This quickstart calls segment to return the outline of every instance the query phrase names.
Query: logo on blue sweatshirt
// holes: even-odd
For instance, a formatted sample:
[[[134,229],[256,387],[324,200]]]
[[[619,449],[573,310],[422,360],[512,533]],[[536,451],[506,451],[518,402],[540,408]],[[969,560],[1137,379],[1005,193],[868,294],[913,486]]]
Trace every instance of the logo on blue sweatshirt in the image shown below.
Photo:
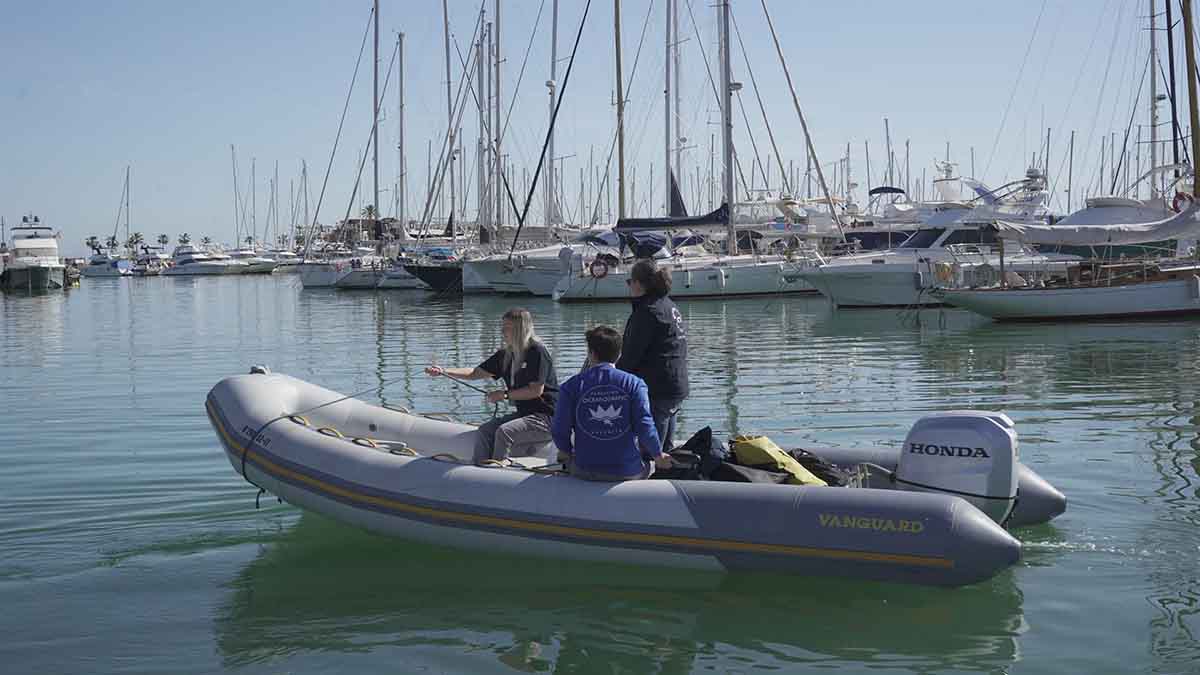
[[[581,395],[576,408],[577,427],[589,436],[598,440],[611,440],[622,437],[630,431],[630,423],[627,407],[630,401],[630,395],[621,389],[611,385],[599,385],[589,389]]]

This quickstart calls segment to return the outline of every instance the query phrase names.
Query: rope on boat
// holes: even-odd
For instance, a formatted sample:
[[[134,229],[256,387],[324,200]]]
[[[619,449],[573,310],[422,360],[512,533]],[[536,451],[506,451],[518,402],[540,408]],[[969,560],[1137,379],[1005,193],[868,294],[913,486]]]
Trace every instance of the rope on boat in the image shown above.
[[[246,471],[247,455],[252,446],[259,440],[266,429],[273,424],[281,420],[287,419],[309,426],[306,415],[322,408],[351,399],[356,399],[360,396],[379,390],[394,383],[402,381],[406,378],[402,376],[390,379],[364,390],[340,397],[312,407],[290,413],[285,413],[267,421],[259,428],[242,449],[240,460],[241,468],[241,474],[247,482],[259,488],[259,492],[256,498],[256,509],[259,508],[259,499],[267,490],[250,479]],[[254,374],[268,374],[269,370],[262,366],[253,366],[250,372]]]

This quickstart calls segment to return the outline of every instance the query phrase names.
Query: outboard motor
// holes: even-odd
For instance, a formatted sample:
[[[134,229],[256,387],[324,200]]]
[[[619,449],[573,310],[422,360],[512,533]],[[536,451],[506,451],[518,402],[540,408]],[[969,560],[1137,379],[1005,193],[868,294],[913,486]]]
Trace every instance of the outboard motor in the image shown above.
[[[1015,505],[1018,482],[1018,441],[1013,422],[1006,414],[980,411],[955,411],[923,417],[915,423],[906,437],[895,474],[896,480],[905,490],[946,493],[963,497],[998,523],[1003,524]]]

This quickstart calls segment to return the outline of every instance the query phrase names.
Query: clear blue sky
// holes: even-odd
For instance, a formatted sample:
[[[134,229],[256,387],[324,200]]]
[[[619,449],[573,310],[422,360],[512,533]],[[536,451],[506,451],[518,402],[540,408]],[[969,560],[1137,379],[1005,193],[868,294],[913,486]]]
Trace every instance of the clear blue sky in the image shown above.
[[[235,234],[231,144],[237,146],[241,190],[248,189],[251,157],[257,165],[257,224],[261,231],[266,216],[270,174],[278,160],[284,227],[288,221],[287,190],[307,159],[314,201],[321,185],[371,2],[268,2],[52,2],[7,4],[0,27],[0,212],[10,225],[31,210],[64,232],[63,251],[80,254],[85,236],[112,234],[126,165],[132,166],[132,229],[149,235],[188,233],[230,242]],[[1051,177],[1065,188],[1066,135],[1076,129],[1075,186],[1096,182],[1100,136],[1148,121],[1147,88],[1133,110],[1148,54],[1147,2],[1122,0],[827,2],[768,0],[822,162],[831,169],[850,143],[854,181],[866,186],[863,141],[872,144],[871,184],[880,184],[885,161],[883,117],[889,118],[894,149],[903,162],[904,140],[910,139],[913,180],[951,145],[952,158],[967,175],[974,146],[976,175],[994,185],[1020,176],[1052,126]],[[434,0],[384,0],[381,9],[381,68],[386,69],[397,31],[405,31],[409,216],[419,211],[426,178],[426,143],[433,139],[435,159],[446,121],[441,3]],[[556,153],[561,157],[568,208],[577,204],[579,173],[592,149],[601,164],[614,130],[612,1],[594,0],[560,116]],[[533,47],[504,143],[518,174],[534,167],[548,121],[549,0],[502,0],[503,96],[508,106],[532,33]],[[622,6],[625,73],[629,77],[648,8],[652,12],[627,108],[628,166],[636,168],[639,211],[647,212],[650,163],[655,163],[655,209],[661,210],[663,1],[626,0]],[[716,64],[714,12],[705,0],[691,0],[701,39],[682,11],[684,132],[701,146],[685,153],[685,173],[708,165],[708,135],[719,134],[717,107],[707,81],[701,50]],[[733,0],[733,9],[783,157],[804,164],[803,139],[758,0]],[[320,215],[324,223],[342,218],[349,204],[359,153],[370,132],[369,45]],[[397,174],[396,83],[387,92],[381,141],[380,182],[390,191]],[[734,69],[761,156],[770,149],[742,56],[735,42]],[[561,0],[559,30],[560,86],[584,1]],[[451,30],[464,51],[470,41],[480,4],[451,0]],[[476,116],[470,109],[463,119],[473,215]],[[738,156],[749,173],[753,150],[739,112],[736,131]],[[385,215],[393,212],[389,191],[381,197]],[[540,218],[540,197],[534,200],[533,218]],[[1165,134],[1170,107],[1161,106]],[[362,189],[370,191],[368,162]],[[495,0],[486,0],[489,22]],[[1159,36],[1165,65],[1165,34]]]

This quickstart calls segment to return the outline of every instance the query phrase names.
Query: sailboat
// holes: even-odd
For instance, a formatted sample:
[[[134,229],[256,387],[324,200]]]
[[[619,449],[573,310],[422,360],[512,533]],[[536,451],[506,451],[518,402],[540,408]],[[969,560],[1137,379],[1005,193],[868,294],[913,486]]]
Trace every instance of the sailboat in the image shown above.
[[[659,260],[659,265],[670,269],[677,278],[670,294],[676,298],[726,297],[802,293],[816,293],[816,289],[798,274],[804,267],[815,264],[817,259],[804,254],[764,254],[752,249],[751,253],[741,254],[740,234],[735,211],[739,206],[734,197],[732,155],[732,91],[739,86],[731,81],[729,26],[723,20],[721,28],[723,141],[725,162],[724,203],[711,213],[689,217],[680,213],[682,203],[670,164],[670,76],[668,67],[667,86],[667,149],[669,216],[665,218],[620,218],[614,230],[622,237],[622,248],[629,244],[635,233],[664,232],[688,235],[705,231],[724,231],[726,254],[679,255],[671,254]],[[625,299],[629,295],[626,281],[627,261],[599,255],[589,261],[581,256],[575,257],[553,290],[553,298],[559,302]],[[668,50],[674,46],[668,31]]]
[[[1000,284],[988,288],[942,289],[935,292],[944,302],[1002,321],[1092,320],[1129,319],[1200,314],[1200,259],[1194,250],[1189,257],[1157,260],[1087,261],[1074,266],[1063,283],[1029,284],[1017,277],[1013,284],[1002,270]],[[1147,222],[1136,222],[1137,210],[1132,204],[1124,206],[1135,222],[1058,224],[1054,226],[1030,226],[998,221],[996,235],[1008,240],[1047,245],[1116,246],[1200,237],[1200,213],[1196,201],[1195,175],[1181,176],[1173,186],[1178,190],[1172,204],[1183,209],[1176,215]],[[1196,68],[1190,0],[1182,2],[1187,73],[1194,73]],[[1195,78],[1188,77],[1189,111],[1193,130],[1200,127]],[[1200,137],[1191,135],[1193,157],[1200,157]]]
[[[80,270],[80,274],[85,277],[120,277],[130,275],[130,269],[120,266],[121,260],[120,256],[107,254],[95,238],[89,238],[88,243],[94,253]],[[122,210],[125,214],[126,233],[128,234],[129,224],[130,171],[127,167],[116,224],[114,226],[113,234],[109,239],[110,244],[114,244],[118,241],[116,236],[120,224]]]

